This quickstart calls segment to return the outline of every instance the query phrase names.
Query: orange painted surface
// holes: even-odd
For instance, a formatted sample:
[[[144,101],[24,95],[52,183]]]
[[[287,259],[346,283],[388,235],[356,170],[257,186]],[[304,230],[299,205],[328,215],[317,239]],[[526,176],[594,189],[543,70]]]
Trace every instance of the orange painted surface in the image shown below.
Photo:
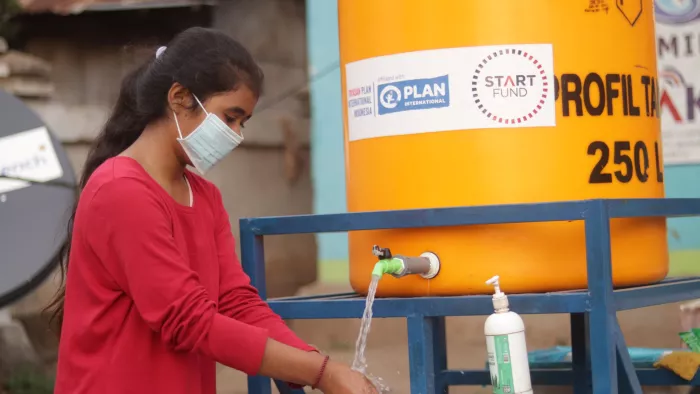
[[[659,116],[645,116],[650,91],[640,83],[642,76],[656,77],[655,39],[651,0],[644,0],[642,12],[633,27],[611,0],[608,11],[588,12],[589,0],[527,0],[508,2],[450,0],[435,2],[420,0],[339,0],[341,64],[344,98],[346,104],[345,64],[379,56],[432,49],[511,44],[553,44],[554,74],[560,81],[563,74],[577,74],[583,82],[588,73],[630,75],[633,86],[632,98],[643,116],[623,116],[623,100],[613,100],[614,115],[593,116],[583,108],[582,116],[574,116],[575,102],[569,102],[570,116],[564,116],[561,93],[556,102],[556,127],[459,130],[348,141],[347,104],[344,108],[348,211],[364,211],[578,200],[592,198],[663,198],[661,159]],[[370,253],[373,243],[390,248],[395,254],[416,255],[428,250],[437,253],[443,265],[440,274],[432,281],[413,276],[399,279],[387,276],[380,283],[378,296],[462,295],[492,292],[483,282],[495,275],[500,275],[503,290],[510,293],[555,291],[586,287],[586,265],[583,222],[481,226],[454,228],[354,232],[350,234],[350,276],[353,289],[365,294],[376,258]],[[669,271],[665,219],[614,220],[612,224],[614,281],[617,286],[645,284],[663,279]],[[628,173],[624,159],[615,160],[615,142],[630,143],[631,151],[618,151],[634,159],[634,146],[640,141],[647,149],[649,160],[646,183],[634,174],[623,183]],[[597,140],[609,148],[609,158],[603,170],[612,177],[611,183],[590,183],[591,175],[602,153],[587,154]],[[634,20],[634,10],[626,10],[627,14]],[[453,90],[467,87],[449,86]]]

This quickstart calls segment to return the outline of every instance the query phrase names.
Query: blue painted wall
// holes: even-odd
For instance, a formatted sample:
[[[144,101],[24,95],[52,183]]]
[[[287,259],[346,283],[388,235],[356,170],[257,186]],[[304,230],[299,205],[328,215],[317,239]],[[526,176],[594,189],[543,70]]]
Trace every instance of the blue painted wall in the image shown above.
[[[312,143],[312,177],[314,188],[314,213],[337,213],[346,211],[346,199],[342,115],[342,100],[339,62],[337,2],[333,0],[307,0],[307,28],[312,119],[311,133]],[[321,280],[342,279],[343,275],[347,275],[348,246],[346,233],[318,235],[318,240]]]
[[[700,274],[700,218],[686,218],[670,219],[668,223],[670,256],[671,260],[671,275],[677,275]],[[693,165],[667,167],[665,171],[666,176],[665,180],[666,192],[666,197],[687,198],[695,198],[700,197],[700,166]]]
[[[665,168],[665,178],[666,196],[680,198],[700,197],[700,166],[674,166]],[[672,219],[668,221],[669,235],[669,246],[671,250],[692,249],[700,249],[700,218],[685,218],[683,219]]]

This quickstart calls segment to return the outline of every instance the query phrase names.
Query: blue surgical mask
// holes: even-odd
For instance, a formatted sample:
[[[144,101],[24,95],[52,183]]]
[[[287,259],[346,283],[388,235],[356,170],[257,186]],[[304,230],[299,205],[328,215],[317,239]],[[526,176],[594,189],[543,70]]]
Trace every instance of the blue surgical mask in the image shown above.
[[[198,104],[207,115],[200,125],[187,136],[183,138],[179,123],[176,114],[173,112],[179,135],[178,141],[196,169],[203,175],[232,151],[243,141],[243,137],[234,131],[215,114],[207,112],[203,105],[197,97],[193,95]]]

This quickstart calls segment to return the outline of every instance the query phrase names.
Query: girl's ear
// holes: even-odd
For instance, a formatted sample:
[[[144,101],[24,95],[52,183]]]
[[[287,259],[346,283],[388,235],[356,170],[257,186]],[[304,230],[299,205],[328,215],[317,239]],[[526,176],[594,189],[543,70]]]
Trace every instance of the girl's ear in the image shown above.
[[[186,88],[181,85],[176,81],[171,87],[168,92],[167,99],[168,97],[168,106],[171,111],[177,114],[181,113],[185,110],[192,108],[194,101],[192,97],[192,93]]]

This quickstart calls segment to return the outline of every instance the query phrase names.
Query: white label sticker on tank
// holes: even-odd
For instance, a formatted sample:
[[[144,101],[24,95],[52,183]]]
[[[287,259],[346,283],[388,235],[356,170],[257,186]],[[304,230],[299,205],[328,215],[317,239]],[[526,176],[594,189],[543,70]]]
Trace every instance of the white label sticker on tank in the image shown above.
[[[542,127],[555,126],[554,78],[552,44],[523,44],[511,45],[455,48],[411,52],[368,59],[346,64],[348,123],[350,141],[372,138],[443,131],[493,128]]]
[[[40,182],[44,182],[54,180],[63,176],[63,170],[55,151],[48,130],[44,127],[38,128],[14,134],[0,139],[0,175]],[[30,186],[30,183],[22,180],[10,179],[0,177],[0,193],[4,193]]]

